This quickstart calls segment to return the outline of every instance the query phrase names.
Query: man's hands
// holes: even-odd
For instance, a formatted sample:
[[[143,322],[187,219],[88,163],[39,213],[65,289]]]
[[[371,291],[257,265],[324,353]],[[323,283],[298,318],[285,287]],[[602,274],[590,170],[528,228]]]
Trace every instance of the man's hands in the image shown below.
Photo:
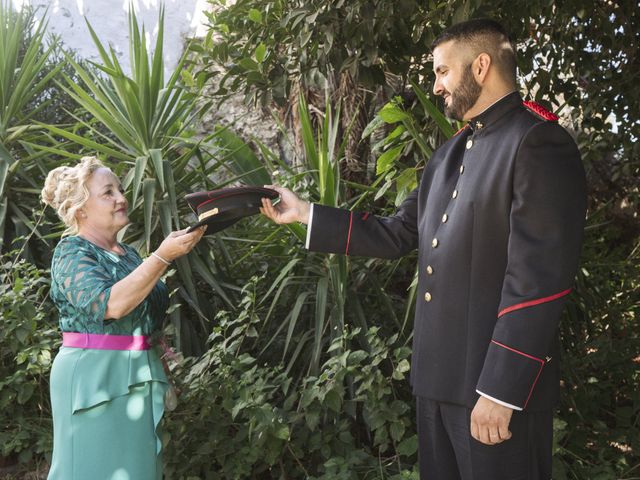
[[[512,434],[509,430],[509,425],[513,411],[512,409],[501,405],[481,395],[471,413],[471,423],[470,428],[472,437],[481,442],[488,445],[493,445],[501,443],[506,440],[510,439]]]
[[[310,206],[309,202],[304,201],[300,199],[292,192],[288,189],[281,187],[270,185],[265,185],[266,188],[270,188],[277,191],[280,195],[280,202],[274,206],[269,198],[262,198],[262,206],[259,211],[277,224],[286,224],[298,221],[307,225],[309,221],[309,214]]]

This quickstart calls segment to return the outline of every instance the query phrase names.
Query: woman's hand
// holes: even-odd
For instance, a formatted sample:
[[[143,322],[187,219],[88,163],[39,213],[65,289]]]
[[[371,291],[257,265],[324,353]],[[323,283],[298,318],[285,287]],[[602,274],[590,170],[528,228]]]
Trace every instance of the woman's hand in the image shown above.
[[[269,198],[262,198],[262,206],[259,211],[277,224],[287,224],[297,221],[308,225],[310,204],[299,198],[292,192],[288,189],[281,187],[270,185],[265,185],[265,187],[275,190],[280,194],[280,202],[274,206]]]
[[[170,262],[190,252],[203,236],[207,226],[203,226],[187,234],[187,229],[171,232],[151,256],[124,278],[113,285],[105,313],[105,319],[118,319],[127,315],[143,301],[151,291],[166,270]]]
[[[198,228],[187,234],[187,229],[171,232],[156,250],[155,253],[164,259],[170,262],[190,252],[201,239],[206,230],[206,225]]]

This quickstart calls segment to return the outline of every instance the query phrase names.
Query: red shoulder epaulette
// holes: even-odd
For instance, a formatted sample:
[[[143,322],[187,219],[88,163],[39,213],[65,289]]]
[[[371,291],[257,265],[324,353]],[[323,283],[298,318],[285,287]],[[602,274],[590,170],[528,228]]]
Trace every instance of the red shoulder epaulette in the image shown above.
[[[549,111],[541,105],[533,101],[523,101],[523,106],[541,118],[548,121],[556,122],[560,119],[558,116]]]
[[[466,124],[456,132],[454,133],[452,137],[454,137],[456,136],[466,129],[466,128],[470,125]]]

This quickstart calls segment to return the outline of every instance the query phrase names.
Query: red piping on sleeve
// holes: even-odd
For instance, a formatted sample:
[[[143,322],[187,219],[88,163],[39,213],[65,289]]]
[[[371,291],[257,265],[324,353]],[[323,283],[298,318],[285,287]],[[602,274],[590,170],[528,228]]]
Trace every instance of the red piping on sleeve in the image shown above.
[[[347,256],[349,250],[351,233],[353,221],[353,212],[350,212],[349,228],[348,233],[346,248],[345,253]]]
[[[523,409],[523,410],[526,409],[527,405],[539,378],[541,373],[544,366],[543,362],[540,366],[538,373],[535,379],[531,388],[528,396],[524,404]]]
[[[491,340],[491,342],[499,346],[526,357],[539,362],[543,365],[544,365],[544,360],[530,355],[520,351],[507,346],[494,340]]]
[[[567,295],[572,291],[572,287],[568,289],[550,296],[521,303],[508,307],[500,311],[498,315],[498,318],[508,313],[521,309],[537,305],[544,303],[550,302],[557,299]]]
[[[540,367],[535,379],[532,385],[528,396],[524,404],[523,409],[525,409],[536,385],[541,373],[545,363],[544,360],[538,358],[525,353],[507,346],[492,339],[491,342],[497,345],[513,352],[521,355],[540,363]]]

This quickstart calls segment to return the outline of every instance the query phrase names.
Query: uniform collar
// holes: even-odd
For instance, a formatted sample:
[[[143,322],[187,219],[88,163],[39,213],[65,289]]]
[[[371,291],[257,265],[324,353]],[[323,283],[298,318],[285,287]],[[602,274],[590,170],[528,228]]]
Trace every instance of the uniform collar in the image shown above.
[[[495,102],[478,115],[471,119],[468,124],[472,131],[476,132],[480,131],[493,123],[517,106],[522,104],[522,99],[520,94],[516,91],[507,94]]]

